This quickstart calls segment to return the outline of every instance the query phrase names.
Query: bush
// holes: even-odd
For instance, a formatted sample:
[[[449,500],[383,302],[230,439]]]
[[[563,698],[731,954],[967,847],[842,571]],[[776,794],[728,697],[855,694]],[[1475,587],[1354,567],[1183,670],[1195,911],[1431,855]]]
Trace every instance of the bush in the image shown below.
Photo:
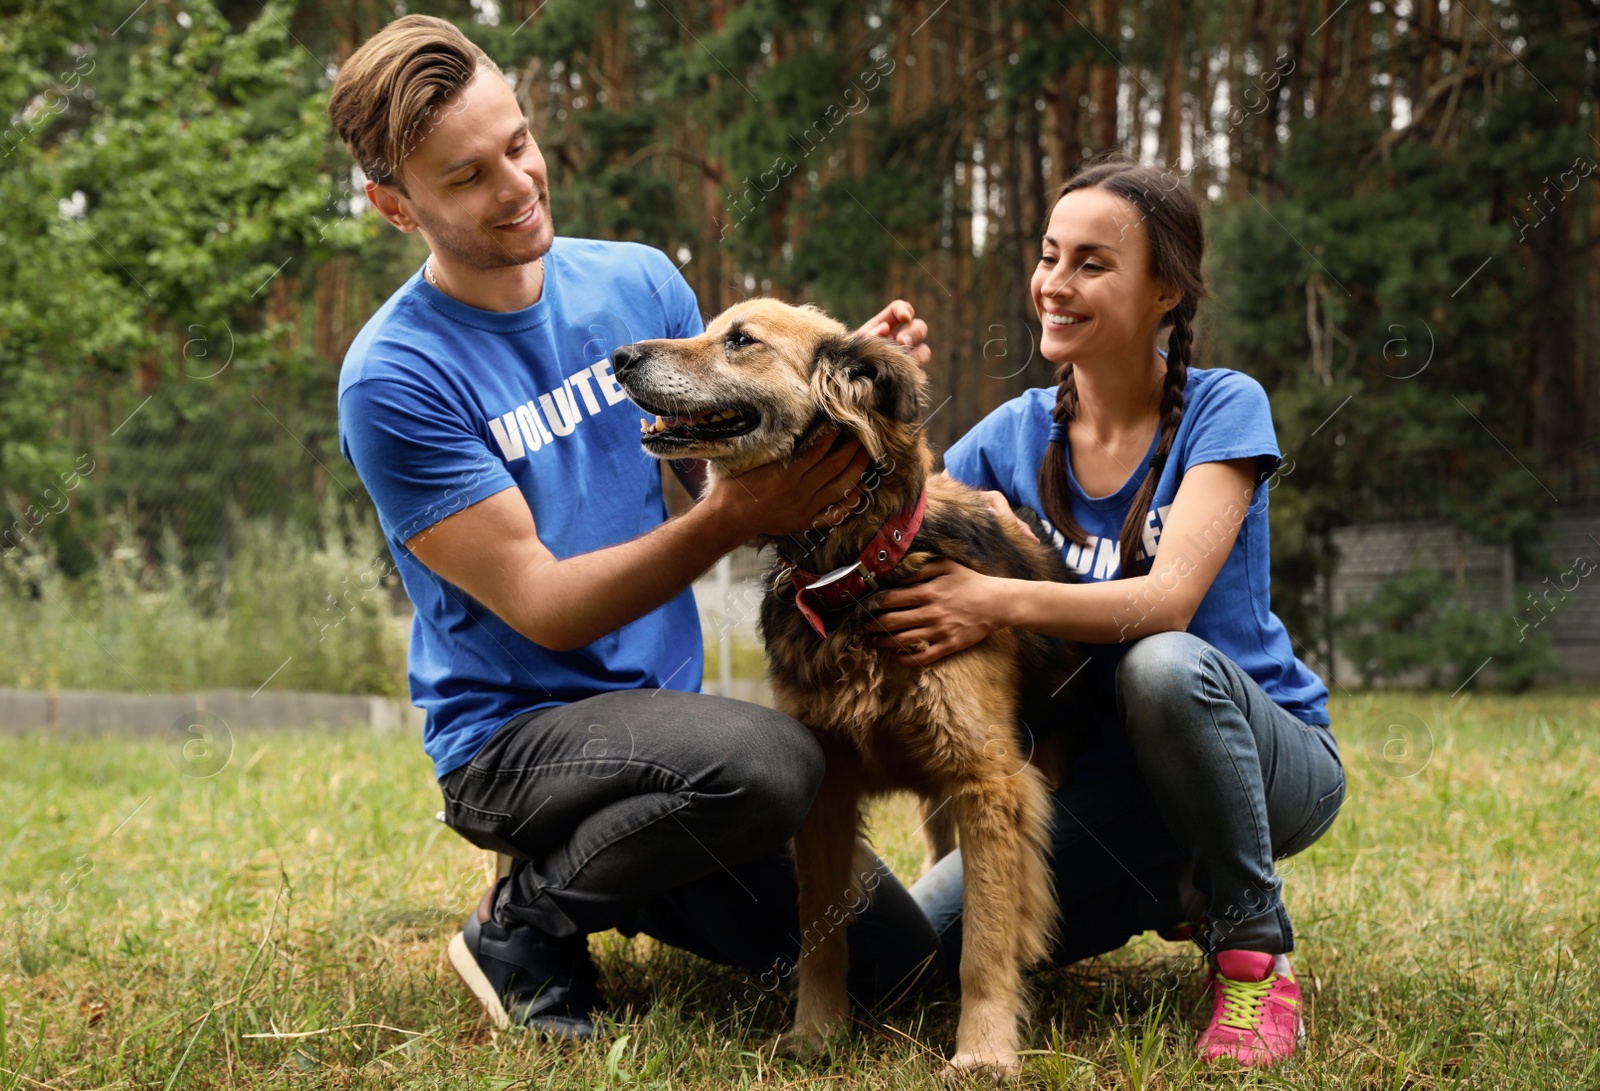
[[[1380,683],[1415,684],[1419,679],[1429,688],[1454,688],[1492,658],[1491,668],[1471,679],[1472,687],[1490,677],[1504,690],[1520,693],[1532,686],[1540,674],[1560,669],[1546,633],[1523,634],[1513,616],[1485,612],[1469,603],[1445,573],[1414,566],[1403,575],[1385,583],[1372,597],[1350,602],[1339,621],[1341,651],[1355,666],[1365,686]]]
[[[405,691],[406,619],[396,611],[400,581],[382,538],[370,522],[345,519],[333,511],[320,533],[286,529],[264,521],[242,525],[225,560],[185,566],[170,535],[152,558],[126,524],[113,524],[113,544],[85,576],[69,580],[51,552],[27,542],[0,562],[0,642],[12,651],[0,661],[0,685],[36,689],[172,692],[216,688],[293,690],[402,696]]]

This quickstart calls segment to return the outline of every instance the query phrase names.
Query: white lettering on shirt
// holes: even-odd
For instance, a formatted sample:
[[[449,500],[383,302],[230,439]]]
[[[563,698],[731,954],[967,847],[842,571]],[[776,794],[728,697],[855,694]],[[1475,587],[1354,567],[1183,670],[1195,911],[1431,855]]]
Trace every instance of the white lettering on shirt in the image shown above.
[[[1109,537],[1099,538],[1095,545],[1093,577],[1097,579],[1111,579],[1118,568],[1119,560],[1118,552],[1119,542]]]
[[[506,414],[501,418],[489,418],[488,423],[492,435],[499,446],[506,461],[510,461],[524,457],[525,449],[514,411]]]
[[[528,451],[537,451],[542,447],[544,438],[549,435],[538,417],[536,404],[531,401],[517,407],[514,413]]]
[[[603,359],[589,368],[594,375],[602,393],[606,400],[608,405],[613,405],[626,399],[626,395],[614,377],[609,359]]]
[[[571,435],[580,419],[576,403],[567,387],[563,385],[553,391],[539,395],[538,402],[551,428],[557,436]]]
[[[592,416],[600,412],[601,408],[591,388],[590,383],[591,373],[587,370],[583,370],[569,377],[568,382],[572,388],[580,393],[589,415]]]
[[[1089,577],[1099,580],[1115,578],[1120,566],[1120,539],[1089,534],[1085,546],[1074,543],[1065,543],[1064,559],[1068,567],[1080,576]]]
[[[1144,531],[1141,538],[1142,548],[1138,559],[1144,560],[1154,557],[1159,544],[1162,529],[1170,511],[1172,505],[1168,504],[1159,508],[1153,508],[1147,513]]]
[[[569,375],[562,384],[486,421],[488,431],[506,462],[524,458],[574,433],[582,422],[598,414],[605,408],[627,400],[606,359]]]

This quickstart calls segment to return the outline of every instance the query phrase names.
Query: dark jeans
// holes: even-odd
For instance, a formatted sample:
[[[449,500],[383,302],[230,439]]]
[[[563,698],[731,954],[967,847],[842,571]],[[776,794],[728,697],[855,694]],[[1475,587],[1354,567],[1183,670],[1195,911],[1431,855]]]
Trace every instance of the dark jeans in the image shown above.
[[[1331,730],[1306,724],[1274,703],[1242,669],[1208,643],[1185,632],[1154,634],[1131,645],[1112,674],[1088,672],[1079,713],[1096,726],[1097,737],[1073,768],[1071,779],[1055,794],[1052,863],[1062,915],[1055,961],[1064,964],[1120,947],[1135,934],[1188,921],[1205,923],[1198,940],[1208,952],[1231,948],[1284,954],[1295,947],[1274,861],[1305,850],[1331,825],[1345,796],[1345,778]],[[962,869],[959,851],[944,859],[915,885],[913,894],[943,938],[946,958],[959,958]]]
[[[441,778],[446,823],[473,844],[514,857],[510,881],[494,909],[496,920],[509,928],[523,922],[556,936],[582,935],[614,928],[630,935],[641,932],[709,959],[759,974],[757,991],[771,992],[790,975],[801,948],[797,885],[787,843],[804,819],[823,774],[822,752],[810,732],[791,718],[764,707],[719,697],[666,690],[619,691],[517,716],[501,728],[469,763]],[[938,937],[909,894],[881,863],[862,884],[870,901],[849,928],[851,994],[862,1003],[884,998],[917,981],[937,961]]]

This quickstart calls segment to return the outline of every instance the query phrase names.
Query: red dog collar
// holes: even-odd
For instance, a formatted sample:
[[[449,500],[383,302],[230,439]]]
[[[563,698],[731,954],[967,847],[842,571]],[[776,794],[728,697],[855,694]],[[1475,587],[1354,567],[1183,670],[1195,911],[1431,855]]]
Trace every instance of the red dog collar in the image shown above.
[[[822,615],[826,611],[839,609],[859,602],[877,587],[877,581],[888,574],[904,559],[921,525],[926,507],[927,491],[925,486],[913,505],[897,513],[888,520],[855,561],[821,576],[793,567],[786,574],[796,589],[796,606],[820,636],[826,636],[827,630]]]

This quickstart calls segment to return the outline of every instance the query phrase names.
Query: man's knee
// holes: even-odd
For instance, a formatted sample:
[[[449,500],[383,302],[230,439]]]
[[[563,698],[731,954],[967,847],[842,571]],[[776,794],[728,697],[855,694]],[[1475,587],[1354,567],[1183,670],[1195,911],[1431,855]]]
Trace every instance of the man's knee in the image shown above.
[[[797,830],[807,814],[824,774],[824,757],[820,746],[811,732],[795,720],[774,710],[752,705],[749,720],[749,745],[739,747],[728,756],[729,773],[737,788],[739,819],[757,829],[788,838]]]

